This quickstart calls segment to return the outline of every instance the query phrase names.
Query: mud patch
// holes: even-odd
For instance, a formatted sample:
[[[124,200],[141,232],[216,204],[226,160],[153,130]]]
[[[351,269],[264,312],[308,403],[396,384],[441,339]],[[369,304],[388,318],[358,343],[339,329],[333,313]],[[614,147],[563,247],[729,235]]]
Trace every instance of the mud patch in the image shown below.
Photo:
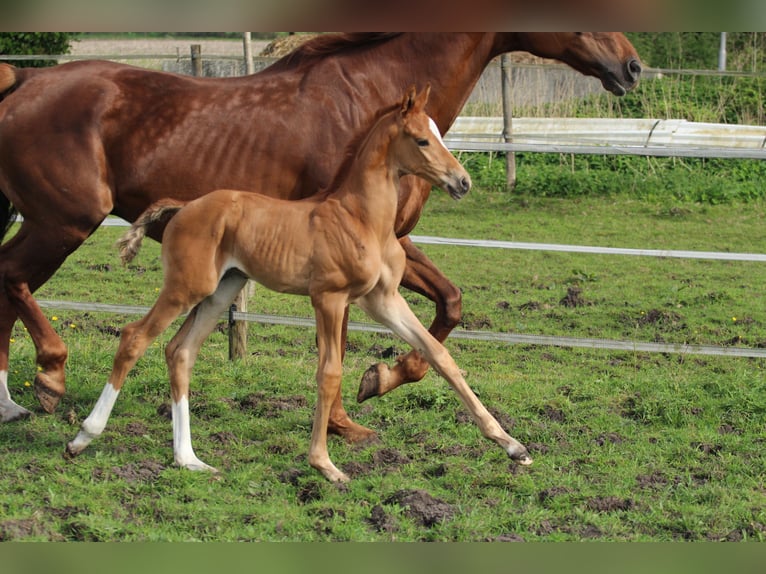
[[[423,490],[416,489],[412,490],[402,490],[395,493],[383,502],[387,504],[396,504],[403,508],[406,515],[414,520],[421,525],[426,527],[430,527],[438,523],[449,520],[454,516],[454,510],[452,506],[445,502],[435,498]]]
[[[565,307],[572,308],[587,306],[591,304],[582,297],[582,290],[578,287],[569,287],[565,296],[559,302],[560,305]]]
[[[305,408],[309,405],[306,397],[302,395],[296,395],[284,397],[275,397],[271,396],[266,393],[260,391],[248,395],[239,401],[240,408],[244,411],[251,411],[259,417],[270,418],[276,418],[281,416],[286,411],[292,411],[298,409]]]
[[[388,469],[397,468],[403,465],[410,463],[411,459],[406,455],[399,452],[395,449],[389,448],[383,448],[373,453],[372,457],[374,466],[379,469]]]
[[[369,517],[366,521],[378,532],[394,532],[398,529],[394,518],[386,512],[381,505],[375,505],[372,509]]]
[[[7,520],[0,523],[0,542],[19,540],[23,540],[41,534],[40,524],[35,520],[29,517],[29,519]]]
[[[683,317],[678,313],[670,311],[664,311],[656,309],[651,309],[639,317],[638,324],[642,326],[651,325],[657,325],[667,327],[680,327],[683,321]]]
[[[130,463],[126,465],[118,467],[112,467],[110,475],[130,483],[155,481],[166,467],[157,461],[150,460],[146,460],[138,463]],[[103,473],[98,470],[94,470],[94,478],[102,478]]]
[[[598,512],[603,512],[626,511],[632,509],[636,504],[630,499],[622,499],[618,497],[610,496],[606,496],[604,497],[595,497],[587,499],[586,504],[589,509]]]
[[[572,492],[570,488],[563,486],[557,486],[542,490],[538,494],[538,500],[542,505],[546,505],[555,498],[561,495],[568,494]]]

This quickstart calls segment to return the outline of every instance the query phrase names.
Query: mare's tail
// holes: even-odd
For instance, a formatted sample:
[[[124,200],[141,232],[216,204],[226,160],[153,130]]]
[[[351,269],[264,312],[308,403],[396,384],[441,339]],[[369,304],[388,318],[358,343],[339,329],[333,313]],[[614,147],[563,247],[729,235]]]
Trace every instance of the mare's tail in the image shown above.
[[[116,243],[123,264],[127,264],[137,255],[146,234],[147,227],[164,219],[167,214],[175,214],[187,203],[170,199],[164,199],[156,202],[144,211],[136,220],[131,227]]]
[[[16,218],[17,211],[8,198],[4,195],[0,195],[0,242],[2,242]],[[17,82],[16,72],[17,68],[9,64],[4,63],[0,63],[0,101],[4,98],[6,94],[16,86]]]

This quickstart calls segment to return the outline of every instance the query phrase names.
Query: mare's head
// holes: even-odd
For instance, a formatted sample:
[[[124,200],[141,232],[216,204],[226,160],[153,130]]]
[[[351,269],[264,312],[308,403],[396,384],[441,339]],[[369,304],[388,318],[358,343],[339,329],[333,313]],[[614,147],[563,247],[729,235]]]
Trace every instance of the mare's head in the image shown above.
[[[411,174],[423,178],[431,184],[446,191],[455,199],[460,199],[470,190],[471,184],[470,176],[460,163],[446,147],[435,123],[424,111],[430,91],[430,85],[418,94],[413,85],[405,94],[397,113],[397,123],[398,133],[392,144],[391,152],[401,175]]]
[[[538,56],[560,60],[583,74],[593,76],[599,79],[605,89],[618,96],[622,96],[637,85],[642,69],[639,56],[633,46],[624,34],[617,32],[558,32],[554,33],[529,33],[524,35],[523,48]]]

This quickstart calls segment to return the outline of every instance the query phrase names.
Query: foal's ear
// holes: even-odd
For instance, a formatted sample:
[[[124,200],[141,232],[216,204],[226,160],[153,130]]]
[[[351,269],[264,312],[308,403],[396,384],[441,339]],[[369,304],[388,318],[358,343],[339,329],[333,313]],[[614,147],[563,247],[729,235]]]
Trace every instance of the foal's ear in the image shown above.
[[[414,84],[408,88],[406,93],[403,99],[402,104],[401,111],[403,115],[408,113],[407,112],[414,106],[416,98],[416,88]]]
[[[430,83],[427,83],[425,89],[420,92],[417,96],[415,102],[415,107],[420,111],[424,110],[428,100],[430,92],[431,87]]]
[[[411,85],[408,89],[403,101],[402,108],[402,113],[405,114],[414,108],[418,111],[422,111],[427,103],[431,87],[429,82],[425,89],[418,94],[416,90],[415,85]]]

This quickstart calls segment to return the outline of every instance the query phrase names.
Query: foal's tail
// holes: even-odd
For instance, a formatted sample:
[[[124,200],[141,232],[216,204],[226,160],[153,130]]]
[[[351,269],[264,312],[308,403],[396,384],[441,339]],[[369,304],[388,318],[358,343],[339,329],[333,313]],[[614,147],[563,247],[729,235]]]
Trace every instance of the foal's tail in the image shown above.
[[[136,220],[131,227],[116,243],[123,264],[127,264],[137,255],[147,231],[147,227],[164,219],[167,214],[174,214],[182,208],[187,203],[171,199],[164,199],[156,202],[144,211]]]

